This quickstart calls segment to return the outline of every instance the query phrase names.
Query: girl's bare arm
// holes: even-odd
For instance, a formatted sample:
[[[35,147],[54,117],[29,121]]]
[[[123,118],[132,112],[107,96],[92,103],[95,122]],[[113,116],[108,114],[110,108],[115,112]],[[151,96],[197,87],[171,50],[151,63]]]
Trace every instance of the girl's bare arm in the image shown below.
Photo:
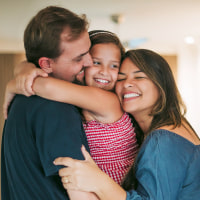
[[[36,94],[42,97],[56,101],[68,103],[89,111],[98,119],[105,120],[106,123],[110,123],[116,121],[122,116],[123,112],[120,105],[118,98],[115,93],[104,90],[99,88],[74,84],[73,83],[57,79],[51,77],[45,78],[39,77],[34,80],[33,89]]]

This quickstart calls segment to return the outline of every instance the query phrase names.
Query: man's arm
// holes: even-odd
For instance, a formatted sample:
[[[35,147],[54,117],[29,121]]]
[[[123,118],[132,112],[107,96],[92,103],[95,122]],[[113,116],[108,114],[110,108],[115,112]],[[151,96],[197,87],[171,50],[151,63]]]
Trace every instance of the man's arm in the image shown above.
[[[55,166],[53,163],[54,159],[59,156],[67,156],[72,157],[76,159],[84,159],[81,150],[81,145],[87,145],[85,133],[83,131],[82,122],[79,114],[75,107],[73,106],[62,103],[50,101],[42,99],[42,103],[38,109],[35,116],[33,116],[33,120],[35,125],[34,132],[37,132],[36,143],[44,171],[46,177],[50,176],[55,175],[62,166]],[[70,190],[67,192],[70,196],[70,200],[89,200],[87,199],[95,200],[99,200],[91,193],[84,193],[77,190],[72,191]]]

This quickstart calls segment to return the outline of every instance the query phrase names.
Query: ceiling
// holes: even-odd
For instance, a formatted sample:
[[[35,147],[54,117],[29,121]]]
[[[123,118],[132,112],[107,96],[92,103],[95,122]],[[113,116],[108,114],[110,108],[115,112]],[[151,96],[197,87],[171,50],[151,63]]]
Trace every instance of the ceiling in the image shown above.
[[[167,54],[176,54],[179,49],[184,42],[184,36],[193,36],[198,44],[200,37],[200,0],[121,0],[14,0],[0,0],[0,52],[19,52],[23,51],[23,32],[28,22],[39,10],[49,5],[58,5],[69,9],[79,14],[86,14],[90,22],[90,30],[95,29],[103,29],[112,31],[118,34],[122,41],[126,41],[134,39],[140,39],[141,44],[136,47],[148,48]],[[117,25],[112,21],[110,16],[114,14],[122,14],[124,18],[123,22]]]

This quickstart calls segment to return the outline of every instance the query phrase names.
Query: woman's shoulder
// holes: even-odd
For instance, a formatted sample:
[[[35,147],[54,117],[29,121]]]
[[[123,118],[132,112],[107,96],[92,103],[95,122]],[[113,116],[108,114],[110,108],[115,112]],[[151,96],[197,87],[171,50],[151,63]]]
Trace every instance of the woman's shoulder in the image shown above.
[[[160,159],[156,160],[162,163],[172,163],[176,162],[176,163],[186,167],[188,166],[188,164],[197,166],[196,165],[200,166],[200,145],[195,145],[189,141],[179,135],[168,130],[163,129],[159,129],[151,132],[146,138],[141,147],[138,155],[138,159],[146,159],[155,157]]]
[[[183,151],[183,152],[187,150],[188,151],[189,149],[192,153],[194,150],[199,152],[200,155],[200,145],[196,145],[184,137],[172,131],[164,129],[158,129],[153,131],[146,137],[146,138],[145,142],[148,143],[150,142],[151,144],[155,143],[159,145],[160,147],[163,146],[167,146],[168,148],[172,148],[178,150]]]

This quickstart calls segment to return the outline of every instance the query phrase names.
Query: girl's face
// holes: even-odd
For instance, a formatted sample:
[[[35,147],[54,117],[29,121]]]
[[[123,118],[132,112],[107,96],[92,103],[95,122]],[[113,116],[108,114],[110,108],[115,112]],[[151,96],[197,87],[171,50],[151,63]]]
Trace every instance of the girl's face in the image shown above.
[[[113,90],[114,87],[116,82],[120,65],[121,55],[120,50],[115,44],[111,43],[108,43],[104,44],[97,44],[92,47],[90,51],[91,56],[93,61],[93,65],[92,66],[85,69],[85,81],[86,85],[91,86],[98,87],[107,90]]]
[[[139,69],[129,58],[126,58],[123,62],[120,68],[120,71],[118,76],[118,80],[116,84],[116,92],[120,100],[122,106],[124,110],[125,111],[133,115],[134,116],[136,116],[136,114],[142,114],[143,117],[147,115],[149,115],[153,108],[159,97],[159,92],[157,86],[148,78],[146,74]]]

